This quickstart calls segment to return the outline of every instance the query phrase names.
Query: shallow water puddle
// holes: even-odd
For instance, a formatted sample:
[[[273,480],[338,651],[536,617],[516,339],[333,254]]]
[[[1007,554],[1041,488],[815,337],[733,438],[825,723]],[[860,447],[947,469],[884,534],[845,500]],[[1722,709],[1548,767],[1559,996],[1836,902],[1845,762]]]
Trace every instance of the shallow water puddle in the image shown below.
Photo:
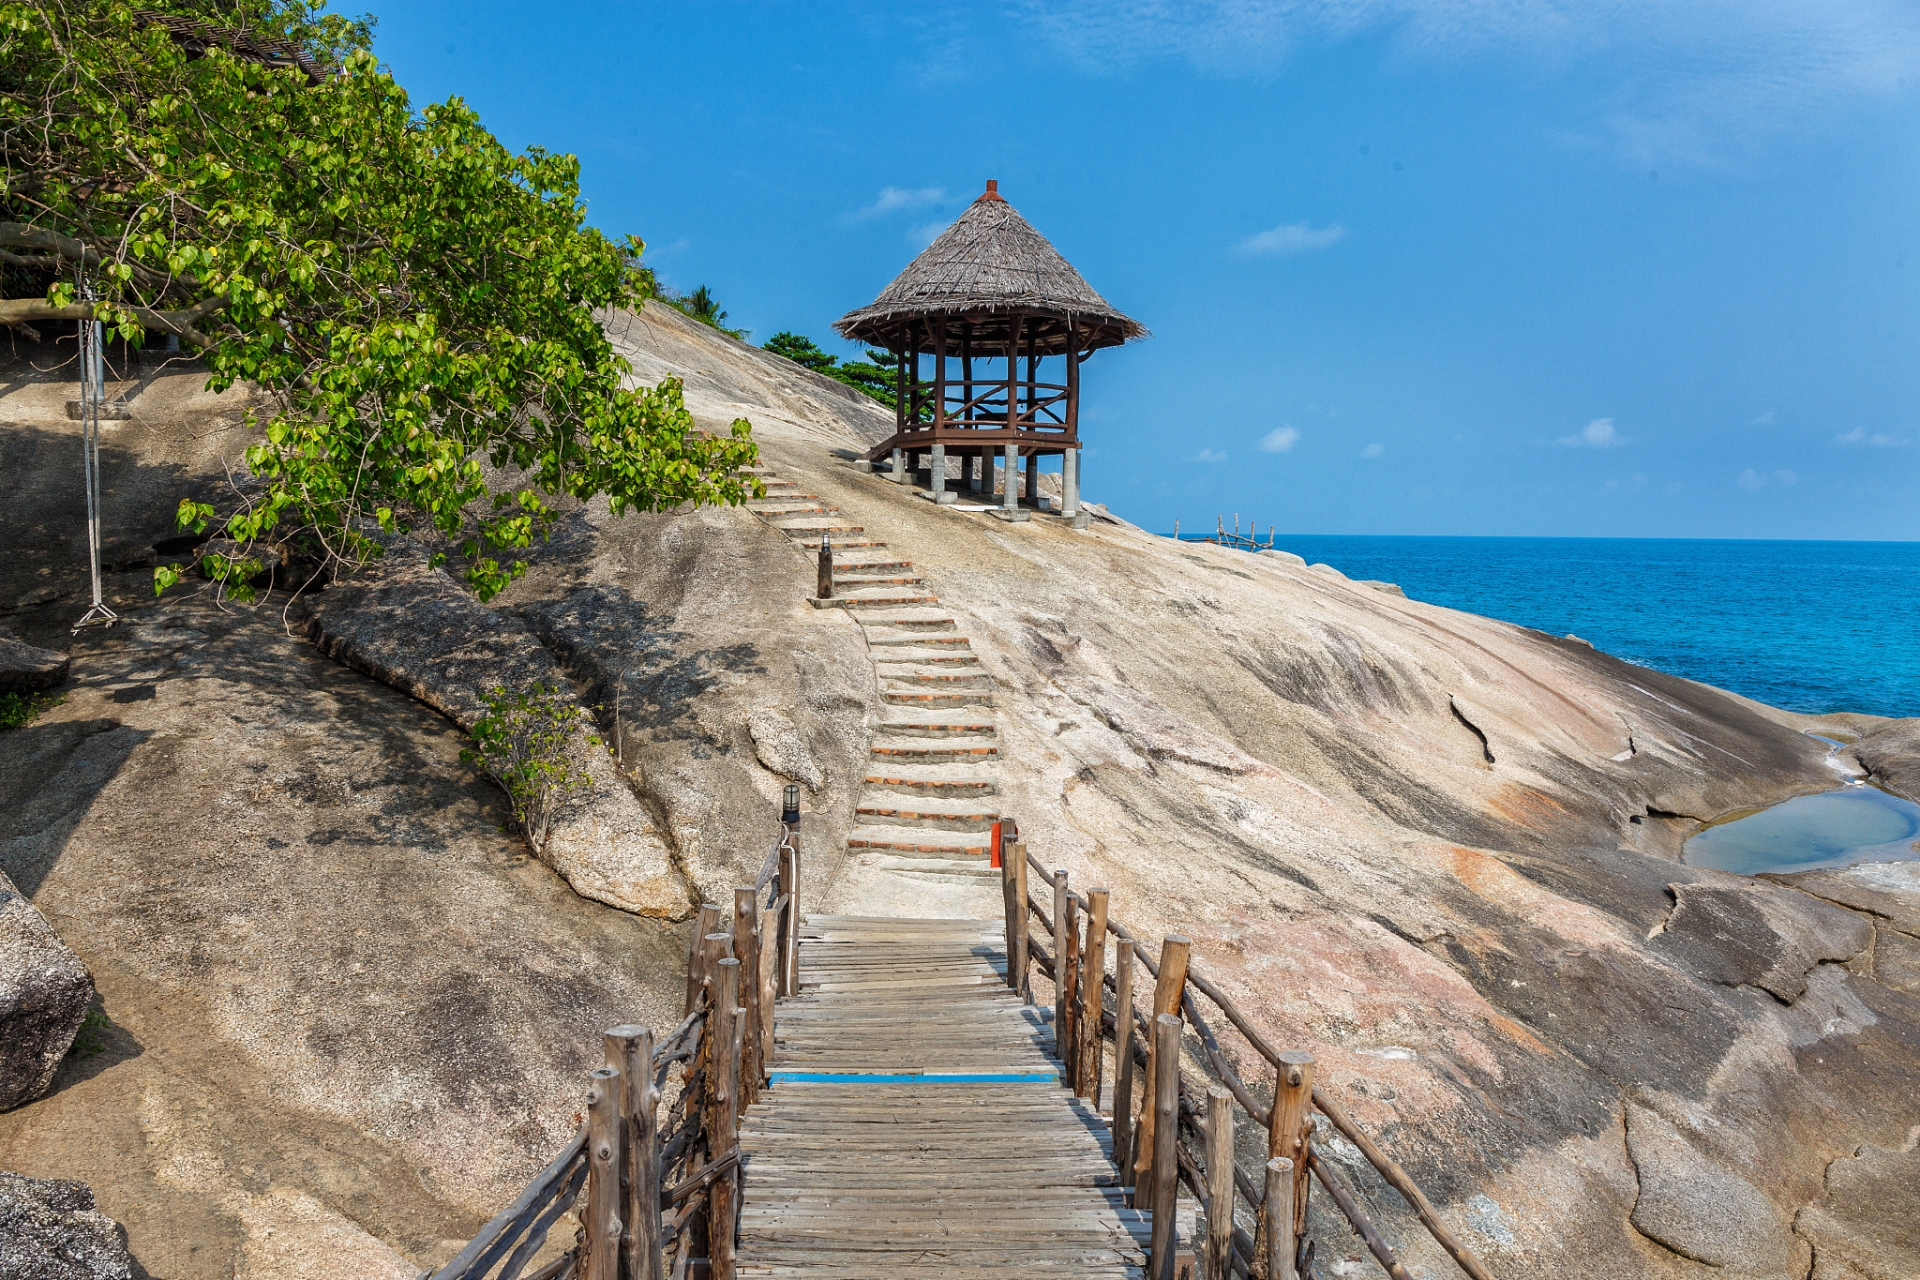
[[[1795,871],[1859,863],[1920,859],[1920,805],[1857,782],[1836,791],[1798,797],[1750,814],[1711,825],[1686,841],[1683,858],[1686,864],[1747,874]]]

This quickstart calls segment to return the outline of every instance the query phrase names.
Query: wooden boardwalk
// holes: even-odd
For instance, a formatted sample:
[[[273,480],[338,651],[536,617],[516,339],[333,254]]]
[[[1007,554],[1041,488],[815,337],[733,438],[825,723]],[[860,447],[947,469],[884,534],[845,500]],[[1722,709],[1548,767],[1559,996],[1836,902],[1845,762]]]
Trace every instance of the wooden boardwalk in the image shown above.
[[[843,1280],[1012,1280],[1016,1277],[1142,1278],[1150,1229],[1147,1215],[1125,1207],[1114,1166],[1109,1128],[1093,1109],[1060,1086],[1051,1027],[1043,1011],[1023,1004],[1004,984],[1003,922],[812,916],[800,932],[802,992],[779,1003],[771,1088],[746,1113],[739,1137],[743,1163],[738,1275]]]

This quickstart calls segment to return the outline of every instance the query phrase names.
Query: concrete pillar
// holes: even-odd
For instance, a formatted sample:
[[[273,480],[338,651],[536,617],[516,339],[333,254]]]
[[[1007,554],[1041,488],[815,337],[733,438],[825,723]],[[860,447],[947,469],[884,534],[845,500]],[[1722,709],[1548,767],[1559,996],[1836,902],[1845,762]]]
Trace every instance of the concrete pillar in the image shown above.
[[[978,492],[980,485],[978,479],[978,459],[970,454],[962,458],[961,488],[970,492]]]
[[[892,479],[897,483],[906,483],[907,479],[902,450],[895,447],[891,452],[893,470]]]
[[[1026,460],[1025,495],[1030,506],[1038,507],[1038,488],[1039,462],[1037,453],[1029,456]]]
[[[1063,456],[1062,497],[1061,515],[1068,517],[1077,516],[1080,512],[1079,489],[1079,474],[1080,454],[1078,448],[1068,448]]]
[[[1017,511],[1019,507],[1019,447],[1017,443],[1009,442],[1004,445],[1003,456],[1003,508],[1009,512]]]
[[[932,499],[937,503],[948,504],[955,502],[958,495],[947,487],[946,453],[944,444],[937,443],[932,446],[930,466],[930,490]]]

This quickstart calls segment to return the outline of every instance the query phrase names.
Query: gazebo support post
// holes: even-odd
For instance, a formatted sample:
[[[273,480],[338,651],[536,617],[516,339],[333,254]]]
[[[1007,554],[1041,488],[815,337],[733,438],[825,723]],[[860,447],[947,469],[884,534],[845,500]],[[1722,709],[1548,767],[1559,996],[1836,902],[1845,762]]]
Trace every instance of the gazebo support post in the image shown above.
[[[1082,514],[1080,502],[1079,482],[1080,450],[1070,445],[1063,454],[1061,517],[1072,520],[1080,518]]]
[[[902,449],[896,447],[891,451],[892,465],[892,480],[896,483],[906,483],[905,462]]]
[[[957,494],[947,488],[946,467],[946,450],[944,444],[936,442],[932,447],[930,453],[930,496],[935,503],[950,504],[956,500]]]
[[[1025,493],[1028,504],[1036,509],[1038,508],[1038,492],[1039,456],[1037,452],[1028,456],[1026,460]]]
[[[1012,522],[1026,521],[1030,517],[1019,505],[1020,482],[1019,473],[1019,458],[1020,446],[1015,442],[1009,441],[1003,445],[1003,497],[1001,506],[993,510],[994,516]]]

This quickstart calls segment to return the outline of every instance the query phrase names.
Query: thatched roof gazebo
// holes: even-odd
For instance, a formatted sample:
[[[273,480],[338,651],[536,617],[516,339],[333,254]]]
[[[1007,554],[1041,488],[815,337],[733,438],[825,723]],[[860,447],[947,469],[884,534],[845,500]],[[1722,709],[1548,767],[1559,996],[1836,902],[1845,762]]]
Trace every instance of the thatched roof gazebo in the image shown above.
[[[1095,351],[1147,335],[1144,327],[1111,306],[999,193],[991,180],[986,191],[869,305],[844,315],[833,327],[843,337],[894,353],[897,377],[896,432],[867,455],[874,462],[891,455],[898,482],[921,470],[917,456],[925,452],[931,498],[950,503],[958,495],[947,487],[946,456],[961,458],[961,486],[989,495],[994,491],[992,459],[1004,457],[1002,511],[1010,519],[1024,519],[1015,473],[1025,458],[1027,505],[1037,506],[1037,463],[1042,455],[1063,457],[1062,515],[1079,521],[1077,423],[1081,364]],[[930,380],[922,366],[923,356],[933,357]]]

